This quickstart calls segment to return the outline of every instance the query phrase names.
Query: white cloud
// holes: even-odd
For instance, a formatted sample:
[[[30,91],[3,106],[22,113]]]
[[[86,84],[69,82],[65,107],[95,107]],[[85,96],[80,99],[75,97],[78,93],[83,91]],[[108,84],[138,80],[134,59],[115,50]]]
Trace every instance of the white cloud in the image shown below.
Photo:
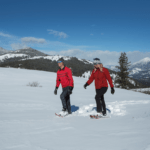
[[[92,36],[95,35],[91,33],[90,35]]]
[[[7,37],[14,37],[12,35],[3,33],[4,32],[0,32],[0,36]]]
[[[25,37],[21,38],[21,41],[27,43],[37,43],[41,44],[46,43],[46,40],[42,38],[28,37]]]
[[[52,34],[61,38],[67,38],[68,36],[66,33],[57,31],[55,30],[48,29],[47,31],[49,31],[49,34]]]
[[[107,51],[99,50],[89,51],[85,51],[78,49],[68,49],[70,50],[60,51],[51,51],[47,52],[48,54],[53,55],[60,55],[76,57],[78,58],[90,60],[92,61],[94,57],[95,58],[100,58],[101,62],[105,65],[118,65],[118,62],[121,52],[114,51],[110,51],[106,50]],[[150,52],[146,52],[135,51],[131,52],[126,52],[127,54],[127,58],[128,56],[129,62],[130,60],[132,64],[133,63],[140,60],[141,59],[145,58],[146,57],[150,57]]]
[[[21,43],[13,43],[12,45],[11,43],[11,48],[14,50],[23,49],[29,47],[25,44]]]

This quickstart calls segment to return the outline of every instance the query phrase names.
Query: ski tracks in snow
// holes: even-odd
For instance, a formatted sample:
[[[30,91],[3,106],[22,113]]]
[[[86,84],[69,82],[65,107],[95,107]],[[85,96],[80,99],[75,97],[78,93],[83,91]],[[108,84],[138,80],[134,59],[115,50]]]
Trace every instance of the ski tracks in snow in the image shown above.
[[[129,112],[127,110],[127,106],[132,105],[139,105],[146,104],[150,103],[150,101],[148,100],[141,100],[139,101],[134,100],[130,101],[123,101],[117,102],[119,101],[111,102],[107,102],[107,106],[106,107],[112,112],[110,113],[107,109],[107,114],[108,114],[110,118],[112,116],[110,115],[115,116],[124,116],[128,114]],[[92,114],[92,115],[96,115],[97,114],[96,109],[96,105],[94,104],[88,104],[90,105],[85,105],[80,107],[77,111],[73,112],[73,116],[88,116]]]

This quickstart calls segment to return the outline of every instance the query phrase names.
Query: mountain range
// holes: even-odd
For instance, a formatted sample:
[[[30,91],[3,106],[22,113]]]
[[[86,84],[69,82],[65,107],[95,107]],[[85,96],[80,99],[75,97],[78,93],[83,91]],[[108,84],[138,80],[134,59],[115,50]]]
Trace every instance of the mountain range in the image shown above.
[[[48,55],[35,49],[31,48],[20,49],[15,51],[9,51],[2,48],[0,48],[0,66],[2,67],[11,66],[9,67],[22,68],[38,70],[42,70],[55,72],[58,70],[57,65],[57,60],[62,57],[64,58],[65,64],[71,68],[72,68],[74,76],[80,76],[88,78],[93,68],[93,64],[91,61],[74,57],[60,56],[53,55]],[[129,77],[134,80],[130,81],[133,84],[135,84],[135,80],[145,85],[146,85],[150,86],[150,58],[148,57],[137,62],[132,64],[129,69],[130,73]],[[110,65],[104,66],[109,69],[109,73],[110,72],[112,77],[115,78],[117,70],[114,66]]]
[[[7,54],[5,53],[11,52],[1,47],[0,48],[0,55]]]
[[[131,65],[129,68],[130,73],[129,75],[130,77],[142,82],[142,83],[150,85],[150,58],[148,57],[145,58],[140,60],[132,64]],[[117,72],[118,71],[115,67],[115,66],[108,65],[107,67],[112,70]]]

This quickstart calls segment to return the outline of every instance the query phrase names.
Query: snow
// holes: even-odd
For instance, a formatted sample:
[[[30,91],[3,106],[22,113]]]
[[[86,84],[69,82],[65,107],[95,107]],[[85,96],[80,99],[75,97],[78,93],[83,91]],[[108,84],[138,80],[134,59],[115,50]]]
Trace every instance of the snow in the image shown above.
[[[83,79],[84,78],[89,79],[90,75],[91,75],[91,71],[88,71],[82,74]]]
[[[150,62],[150,58],[148,57],[145,58],[140,60],[140,61],[133,63],[133,65],[136,65],[140,63],[141,64],[148,64],[146,63]]]
[[[55,56],[35,56],[30,58],[24,59],[21,60],[34,59],[41,59],[39,58],[48,59],[54,61],[58,61],[62,56],[64,60],[70,60],[71,57],[63,56],[57,55],[53,55]]]
[[[130,83],[134,85],[135,87],[136,84],[134,80],[130,79],[128,79]]]
[[[132,89],[133,91],[137,91],[141,92],[146,91],[150,91],[150,88],[140,88],[136,89]]]
[[[140,68],[135,68],[131,70],[130,75],[139,73],[139,72],[143,70]]]
[[[7,57],[7,59],[17,57],[24,57],[29,55],[23,54],[4,54],[6,55],[1,55],[0,57],[0,61],[2,61],[3,62]]]
[[[92,61],[80,59],[78,58],[79,61],[82,61],[86,64],[93,64],[93,62]],[[86,61],[86,62],[85,63],[85,61]]]
[[[65,60],[69,60],[73,57],[65,56],[58,55],[55,55],[51,56],[36,56],[29,58],[23,59],[21,60],[34,59],[40,59],[40,58],[52,60],[53,61],[57,61],[61,58],[63,58]],[[94,64],[90,61],[77,58],[79,59],[77,60],[84,62],[86,64]]]
[[[86,90],[82,87],[88,79],[74,77],[75,87],[71,96],[71,101],[73,114],[65,118],[61,118],[54,116],[55,112],[59,112],[61,109],[61,100],[60,102],[61,87],[59,88],[57,97],[53,94],[56,80],[56,73],[21,69],[5,68],[0,68],[0,97],[0,149],[3,150],[74,150],[134,150],[150,150],[150,97],[149,95],[133,91],[115,88],[115,94],[111,96],[110,87],[105,95],[106,106],[111,110],[110,118],[100,119],[90,119],[88,115],[96,112],[94,83],[92,83]],[[35,82],[39,82],[42,87],[35,87],[25,86],[30,82]]]

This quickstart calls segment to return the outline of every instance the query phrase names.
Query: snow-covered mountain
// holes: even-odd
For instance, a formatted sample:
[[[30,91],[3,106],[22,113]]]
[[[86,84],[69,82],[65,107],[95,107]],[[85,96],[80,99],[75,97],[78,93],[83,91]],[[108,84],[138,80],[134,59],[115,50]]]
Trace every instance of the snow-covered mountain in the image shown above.
[[[7,59],[11,59],[12,57],[12,59],[17,58],[23,59],[22,58],[28,57],[28,55],[24,54],[17,54],[9,53],[7,54],[1,55],[0,58],[0,62],[3,62],[7,60]]]
[[[91,61],[83,59],[79,59],[75,57],[63,56],[59,55],[55,55],[51,56],[30,48],[26,49],[23,49],[11,52],[0,56],[0,65],[3,67],[13,67],[17,68],[19,67],[28,69],[41,70],[56,72],[58,69],[57,61],[59,58],[63,58],[66,65],[72,69],[74,75],[77,76],[81,76],[84,72],[89,71],[91,71],[93,68],[93,64]]]
[[[57,65],[57,61],[59,58],[63,58],[65,62],[65,64],[71,68],[75,76],[81,76],[87,78],[89,78],[90,74],[93,69],[93,62],[89,61],[90,60],[81,59],[73,57],[57,55],[51,56],[43,53],[34,49],[30,48],[24,48],[26,49],[22,49],[14,51],[10,51],[6,54],[1,55],[0,58],[0,62],[2,67],[6,67],[10,66],[10,67],[31,69],[38,70],[42,70],[55,72],[58,70]],[[114,73],[118,70],[114,66],[109,65],[104,67],[108,68],[112,77],[116,74]],[[135,69],[137,70],[133,69],[135,75],[135,72],[139,72],[141,70],[138,68]],[[131,79],[130,81],[131,84],[135,85],[135,81]],[[133,75],[129,76],[134,78],[134,76]],[[115,71],[110,71],[113,70]]]
[[[147,58],[141,59],[141,60],[136,62],[132,64],[131,65],[129,68],[129,69],[131,72],[131,74],[136,74],[140,72],[141,71],[146,71],[150,70],[150,58],[149,57],[145,57]],[[114,65],[106,65],[106,67],[112,70],[117,71],[118,71],[115,67]]]
[[[60,95],[62,91],[61,85],[58,90],[58,96],[53,94],[56,83],[56,73],[44,71],[30,70],[25,69],[3,68],[0,67],[0,139],[0,150],[101,150],[150,150],[150,99],[149,95],[124,89],[115,88],[115,94],[112,95],[109,87],[104,97],[107,107],[112,113],[107,112],[110,118],[103,118],[94,120],[89,118],[89,114],[96,114],[95,91],[94,83],[92,84],[85,90],[83,86],[87,80],[83,78],[73,77],[75,85],[71,97],[71,105],[72,115],[62,118],[55,117],[55,113],[60,113],[62,106],[60,99]],[[33,87],[27,86],[29,82],[33,82],[35,81],[39,82],[42,87]]]
[[[148,57],[145,58],[139,61],[134,63],[130,66],[130,70],[134,70],[136,68],[141,69],[141,71],[145,71],[150,70],[150,58]]]
[[[30,48],[21,49],[11,52],[14,54],[25,54],[29,56],[29,57],[40,56],[48,56],[48,55],[35,49],[28,47]]]
[[[105,67],[116,72],[118,71],[118,70],[115,65],[106,65]]]
[[[29,56],[29,57],[40,56],[47,56],[47,54],[44,54],[44,53],[30,47],[28,47],[23,49],[19,49],[14,51],[6,50],[1,47],[0,48],[0,55],[9,54],[25,54]]]
[[[132,78],[142,82],[144,84],[148,84],[150,87],[150,58],[148,57],[145,58],[140,60],[132,64],[131,65],[129,68],[130,74],[128,75]],[[108,65],[107,67],[112,70],[115,71],[119,71],[114,67],[116,66]]]
[[[150,58],[148,57],[145,58],[139,61],[132,64],[130,68],[130,77],[131,77],[140,81],[145,84],[150,85]]]
[[[34,49],[29,47],[30,48],[19,49],[15,51],[10,51],[6,50],[5,52],[7,53],[2,54],[0,57],[0,62],[5,62],[5,60],[7,60],[11,58],[15,58],[19,57],[20,59],[21,57],[23,58],[19,60],[25,61],[23,60],[32,60],[41,59],[45,59],[53,61],[57,61],[60,58],[62,58],[67,61],[68,60],[72,59],[73,57],[66,56],[56,55],[50,55],[46,54]],[[79,59],[77,60],[84,62],[86,64],[92,64],[94,63],[88,60],[82,59],[77,58]]]
[[[8,53],[9,51],[1,47],[0,48],[0,55],[2,55]]]

